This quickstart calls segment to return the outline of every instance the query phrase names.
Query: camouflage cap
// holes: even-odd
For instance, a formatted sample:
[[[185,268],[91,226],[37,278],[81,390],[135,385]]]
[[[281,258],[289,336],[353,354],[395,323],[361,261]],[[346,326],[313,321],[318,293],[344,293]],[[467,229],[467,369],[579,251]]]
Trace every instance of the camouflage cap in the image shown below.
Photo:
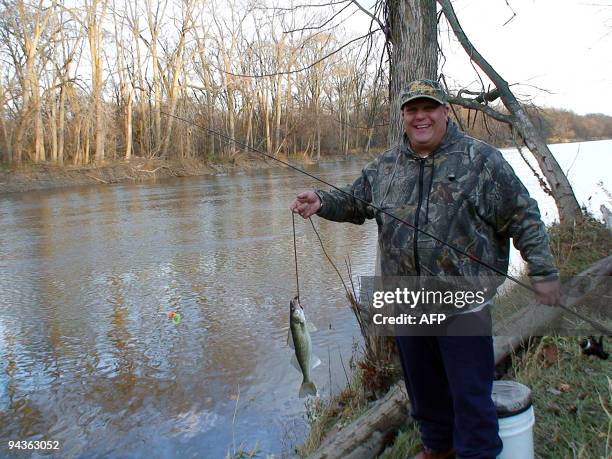
[[[410,101],[419,98],[428,98],[436,101],[442,104],[446,104],[448,100],[448,96],[439,83],[435,81],[426,79],[411,81],[402,91],[400,98],[401,108]]]

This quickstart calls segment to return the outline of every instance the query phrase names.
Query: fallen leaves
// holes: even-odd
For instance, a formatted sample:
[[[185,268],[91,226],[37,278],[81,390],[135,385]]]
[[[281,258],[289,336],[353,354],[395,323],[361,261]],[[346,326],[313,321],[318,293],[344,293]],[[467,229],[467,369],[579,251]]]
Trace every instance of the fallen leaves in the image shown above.
[[[559,356],[559,351],[558,347],[554,344],[545,344],[540,350],[538,356],[539,361],[542,363],[545,368],[548,368],[554,364],[558,362]]]
[[[546,411],[559,415],[561,412],[562,411],[560,406],[552,401],[545,406]]]
[[[562,383],[558,384],[557,388],[560,392],[564,392],[565,393],[570,392],[572,388],[571,385],[565,383]]]

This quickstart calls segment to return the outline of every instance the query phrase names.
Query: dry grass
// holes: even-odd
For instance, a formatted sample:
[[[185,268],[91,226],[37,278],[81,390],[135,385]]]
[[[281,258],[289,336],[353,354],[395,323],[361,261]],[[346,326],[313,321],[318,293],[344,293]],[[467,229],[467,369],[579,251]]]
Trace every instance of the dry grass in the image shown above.
[[[367,410],[370,400],[363,384],[361,371],[354,371],[352,380],[340,393],[331,400],[325,401],[319,398],[310,399],[307,403],[307,416],[310,426],[309,434],[306,441],[295,450],[300,457],[306,457],[317,449],[328,436],[332,435],[357,418]]]
[[[566,225],[554,224],[549,230],[552,251],[561,273],[562,280],[576,275],[595,262],[612,254],[612,234],[608,228],[590,215],[586,214],[584,220],[574,225]]]
[[[513,364],[507,378],[518,381],[529,386],[532,390],[536,422],[534,429],[536,453],[538,457],[554,459],[561,458],[609,458],[611,453],[612,403],[612,389],[609,368],[610,362],[582,355],[579,345],[579,339],[574,337],[548,337],[532,340],[521,355],[513,357]],[[609,338],[606,343],[609,348]]]

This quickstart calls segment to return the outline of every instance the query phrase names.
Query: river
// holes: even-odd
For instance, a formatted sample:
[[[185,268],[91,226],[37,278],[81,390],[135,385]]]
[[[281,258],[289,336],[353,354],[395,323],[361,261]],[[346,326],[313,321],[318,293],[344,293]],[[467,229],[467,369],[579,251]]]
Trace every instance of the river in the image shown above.
[[[40,457],[51,452],[26,453],[8,449],[9,440],[56,440],[60,446],[50,457],[75,458],[95,457],[220,458],[229,452],[257,449],[260,456],[288,456],[307,431],[304,402],[297,397],[301,376],[289,363],[292,351],[286,345],[289,300],[295,293],[292,225],[288,204],[297,191],[317,186],[313,180],[289,169],[272,169],[232,175],[169,180],[156,183],[111,185],[0,196],[0,439],[0,457]],[[343,388],[359,330],[344,298],[342,286],[307,221],[296,220],[301,299],[307,313],[319,330],[312,335],[314,351],[324,362],[313,374],[323,397]],[[600,203],[611,203],[604,189],[612,192],[612,140],[551,146],[581,200],[598,215]],[[345,260],[349,258],[354,278],[374,272],[376,224],[344,225],[314,219],[328,252],[345,274]],[[556,218],[553,200],[544,195],[517,153],[509,150],[504,153],[540,204],[546,222]],[[358,161],[311,166],[308,171],[338,185],[350,183],[364,165]],[[180,324],[168,318],[170,310],[181,313]]]

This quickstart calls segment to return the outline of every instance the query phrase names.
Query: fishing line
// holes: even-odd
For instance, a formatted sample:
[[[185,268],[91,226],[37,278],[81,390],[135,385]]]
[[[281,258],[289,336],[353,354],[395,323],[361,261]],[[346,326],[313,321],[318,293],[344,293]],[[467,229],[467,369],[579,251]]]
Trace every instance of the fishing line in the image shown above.
[[[389,217],[394,220],[403,224],[418,232],[431,238],[443,245],[465,256],[471,260],[514,282],[533,293],[537,294],[536,290],[531,286],[474,256],[450,243],[439,238],[423,229],[415,227],[413,224],[379,207],[332,184],[289,163],[220,132],[213,129],[204,127],[184,118],[161,111],[161,114],[184,122],[198,128],[225,139],[229,143],[233,143],[246,149],[260,154],[267,158],[271,159],[326,185],[335,190]],[[603,325],[577,312],[562,304],[558,304],[557,306],[588,323],[601,332],[607,335],[612,335],[612,331]]]
[[[295,218],[295,213],[291,212],[292,216],[293,236],[294,256],[295,266],[296,282],[297,294],[298,304],[301,304],[300,301],[299,283],[298,266],[297,256],[296,241]]]
[[[320,245],[324,254],[333,268],[336,272],[340,279],[347,294],[350,295],[350,292],[339,270],[327,252],[324,245],[322,240],[310,216],[308,219],[320,243]]]

